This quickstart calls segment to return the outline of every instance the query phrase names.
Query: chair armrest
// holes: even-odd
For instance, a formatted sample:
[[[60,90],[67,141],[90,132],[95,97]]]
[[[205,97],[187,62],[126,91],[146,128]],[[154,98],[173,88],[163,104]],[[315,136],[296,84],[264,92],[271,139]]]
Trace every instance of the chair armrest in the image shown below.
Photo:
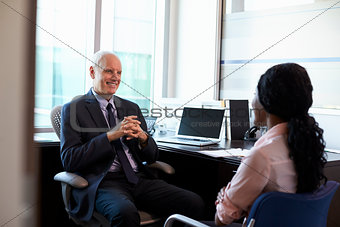
[[[65,172],[61,172],[55,175],[54,178],[55,181],[59,181],[63,183],[65,183],[72,186],[72,187],[77,188],[79,189],[84,188],[88,186],[88,182],[82,177],[76,174],[64,171]]]
[[[191,226],[198,227],[209,227],[209,226],[195,220],[190,218],[183,215],[178,214],[174,214],[170,216],[169,216],[166,221],[164,225],[164,227],[171,227],[174,221],[178,221],[186,224]]]
[[[167,174],[171,175],[175,173],[175,169],[170,165],[166,163],[160,161],[156,161],[156,162],[146,165],[150,168],[152,168],[160,170]]]

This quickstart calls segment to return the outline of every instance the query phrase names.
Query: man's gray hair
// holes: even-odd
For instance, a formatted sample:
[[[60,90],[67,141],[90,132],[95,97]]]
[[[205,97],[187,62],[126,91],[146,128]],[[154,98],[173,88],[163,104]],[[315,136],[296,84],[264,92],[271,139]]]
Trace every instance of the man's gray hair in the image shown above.
[[[117,57],[118,59],[118,57],[114,52],[110,51],[99,50],[101,51],[97,51],[93,56],[91,64],[94,67],[92,68],[102,67],[104,62],[102,62],[106,59],[104,58],[102,58],[106,55],[113,55]]]

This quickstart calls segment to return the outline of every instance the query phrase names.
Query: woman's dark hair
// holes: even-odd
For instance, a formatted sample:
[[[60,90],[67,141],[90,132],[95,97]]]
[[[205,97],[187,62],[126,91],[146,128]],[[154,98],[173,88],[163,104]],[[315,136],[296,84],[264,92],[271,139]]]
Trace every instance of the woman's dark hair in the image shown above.
[[[324,150],[325,144],[323,137],[323,131],[313,117],[308,114],[308,111],[311,106],[313,101],[312,96],[312,92],[313,88],[307,72],[302,66],[292,63],[287,63],[274,66],[267,70],[261,77],[258,83],[258,97],[260,102],[268,113],[275,115],[288,122],[288,145],[290,149],[290,157],[293,161],[297,172],[297,193],[313,191],[319,187],[322,180],[327,181],[327,179],[323,173],[323,168],[326,162],[325,154]]]

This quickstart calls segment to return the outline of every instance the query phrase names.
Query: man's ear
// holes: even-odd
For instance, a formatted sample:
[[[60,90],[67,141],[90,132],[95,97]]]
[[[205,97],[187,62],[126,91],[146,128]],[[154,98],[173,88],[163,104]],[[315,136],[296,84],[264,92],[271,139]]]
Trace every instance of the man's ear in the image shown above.
[[[89,66],[91,67],[89,69],[91,78],[94,79],[95,77],[95,72],[93,68],[93,66]]]

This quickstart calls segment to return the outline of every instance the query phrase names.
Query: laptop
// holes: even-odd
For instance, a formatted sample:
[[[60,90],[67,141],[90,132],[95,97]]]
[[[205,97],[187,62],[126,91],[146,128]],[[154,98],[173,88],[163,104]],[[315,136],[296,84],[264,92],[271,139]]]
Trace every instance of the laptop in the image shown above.
[[[172,143],[189,145],[198,146],[204,146],[219,143],[223,135],[222,128],[224,120],[225,109],[208,109],[198,108],[184,107],[181,120],[175,136],[168,137],[164,137],[156,138],[158,142]]]

